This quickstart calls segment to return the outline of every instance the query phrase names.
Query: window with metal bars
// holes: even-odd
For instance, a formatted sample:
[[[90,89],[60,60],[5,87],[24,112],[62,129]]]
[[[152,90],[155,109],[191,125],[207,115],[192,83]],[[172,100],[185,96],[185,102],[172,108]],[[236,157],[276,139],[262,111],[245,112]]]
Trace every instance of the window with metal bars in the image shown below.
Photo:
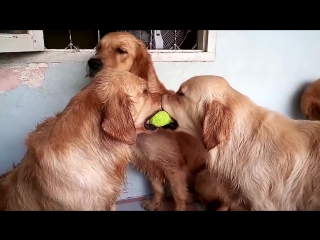
[[[43,30],[44,40],[44,44],[46,49],[72,49],[76,50],[87,49],[94,49],[98,41],[105,35],[110,32],[129,32],[135,36],[140,39],[145,43],[147,48],[151,50],[198,50],[198,30]]]
[[[215,52],[217,40],[217,30],[0,30],[0,56],[7,61],[13,59],[11,53],[22,53],[15,56],[13,61],[17,61],[17,56],[19,61],[28,62],[33,62],[35,57],[37,61],[46,62],[86,62],[94,53],[97,42],[106,34],[110,32],[123,31],[129,32],[144,42],[150,53],[154,62],[215,62]],[[38,55],[31,55],[26,52],[38,52]]]

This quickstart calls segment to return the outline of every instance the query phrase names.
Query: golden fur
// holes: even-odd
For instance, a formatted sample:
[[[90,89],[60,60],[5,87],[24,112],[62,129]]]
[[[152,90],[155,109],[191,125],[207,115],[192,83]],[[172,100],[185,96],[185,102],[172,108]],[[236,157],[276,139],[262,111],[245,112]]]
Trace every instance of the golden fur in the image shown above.
[[[208,168],[204,168],[204,169],[195,175],[194,180],[194,189],[197,195],[199,195],[200,200],[208,206],[208,207],[217,200],[220,200],[221,204],[217,209],[217,211],[234,211],[245,210],[237,205],[237,198],[231,195],[227,185],[220,184],[218,180],[216,174],[211,173]]]
[[[293,120],[285,116],[256,105],[246,96],[235,90],[223,78],[215,76],[197,76],[183,83],[177,93],[173,95],[163,95],[162,100],[162,107],[178,121],[179,125],[178,131],[184,131],[199,139],[203,140],[209,152],[207,160],[208,169],[215,173],[219,180],[228,190],[230,196],[237,200],[237,205],[249,210],[320,210],[320,122],[301,120]]]
[[[132,157],[129,145],[135,144],[138,133],[145,132],[144,123],[148,117],[161,109],[161,95],[148,93],[145,81],[129,72],[103,71],[96,76],[94,81],[75,96],[71,100],[63,111],[37,125],[35,130],[28,135],[26,141],[27,151],[21,163],[9,172],[3,175],[0,181],[0,210],[115,210],[115,202],[121,191],[125,178],[128,164]]]
[[[185,210],[188,199],[187,182],[187,177],[192,183],[192,175],[205,164],[205,149],[202,143],[198,141],[191,136],[184,133],[178,133],[162,129],[159,129],[155,134],[142,134],[138,136],[136,145],[130,147],[133,151],[135,168],[143,172],[151,182],[151,184],[154,194],[152,199],[148,200],[143,203],[144,208],[148,210],[159,210],[164,193],[164,184],[170,183],[177,210]],[[149,91],[163,94],[167,93],[171,94],[175,92],[167,90],[157,77],[151,58],[143,42],[142,42],[129,33],[117,32],[119,33],[109,33],[103,37],[96,47],[97,53],[88,62],[90,69],[89,75],[93,76],[102,69],[114,69],[132,72],[145,80],[148,86]],[[98,59],[98,67],[95,65]]]
[[[304,92],[301,98],[301,105],[300,105],[302,112],[307,119],[310,120],[320,120],[320,79],[318,79],[307,87]]]

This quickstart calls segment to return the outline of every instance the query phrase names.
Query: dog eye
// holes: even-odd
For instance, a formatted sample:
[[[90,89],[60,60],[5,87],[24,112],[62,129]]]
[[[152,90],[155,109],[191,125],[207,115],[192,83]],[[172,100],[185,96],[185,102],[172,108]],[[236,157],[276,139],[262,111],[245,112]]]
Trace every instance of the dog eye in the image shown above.
[[[101,48],[101,45],[100,45],[96,47],[96,49],[98,52]]]
[[[117,52],[121,54],[123,54],[128,53],[126,51],[120,48],[117,48]]]
[[[145,89],[142,94],[145,96],[146,96],[148,92],[147,89]]]
[[[178,91],[177,94],[181,96],[185,96],[184,95],[181,91]]]

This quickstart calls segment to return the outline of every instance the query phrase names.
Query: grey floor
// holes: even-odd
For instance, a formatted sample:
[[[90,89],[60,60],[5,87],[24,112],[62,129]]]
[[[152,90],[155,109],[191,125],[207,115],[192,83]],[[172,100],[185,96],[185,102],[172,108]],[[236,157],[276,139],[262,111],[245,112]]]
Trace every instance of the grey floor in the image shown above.
[[[141,206],[141,201],[132,201],[134,202],[129,202],[125,203],[117,204],[117,211],[146,211]],[[193,205],[189,205],[187,208],[188,211],[204,211],[204,206],[198,203],[194,203]],[[165,210],[170,211],[174,210],[174,204],[172,200],[164,200],[163,205]]]
[[[129,203],[118,204],[117,206],[117,211],[145,211],[141,206],[141,202],[131,202]]]

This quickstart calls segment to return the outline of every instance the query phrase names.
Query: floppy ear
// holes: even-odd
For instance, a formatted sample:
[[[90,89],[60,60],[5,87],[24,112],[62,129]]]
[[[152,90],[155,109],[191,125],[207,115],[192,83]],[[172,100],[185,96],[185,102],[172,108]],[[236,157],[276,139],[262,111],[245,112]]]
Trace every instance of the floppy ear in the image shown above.
[[[203,125],[203,140],[206,147],[209,150],[215,147],[220,143],[224,141],[228,141],[230,137],[232,129],[232,113],[230,109],[219,102],[214,101],[210,103],[206,103],[206,113]]]
[[[139,41],[136,43],[140,46],[137,49],[136,56],[133,64],[130,70],[130,72],[146,80],[147,80],[149,72],[150,67],[152,67],[152,62],[151,57],[147,51],[143,43]]]
[[[116,98],[107,105],[104,110],[104,114],[102,124],[102,128],[106,134],[118,141],[124,142],[129,145],[135,144],[137,137],[133,119],[131,115],[130,110],[131,100],[123,100],[125,99],[120,100]]]
[[[150,54],[145,47],[145,44],[140,41],[138,43],[140,47],[138,49],[136,54],[137,54],[134,62],[130,70],[130,72],[134,74],[147,81],[148,86],[148,90],[153,93],[167,94],[167,91],[165,87],[159,80],[155,71],[153,63]]]

